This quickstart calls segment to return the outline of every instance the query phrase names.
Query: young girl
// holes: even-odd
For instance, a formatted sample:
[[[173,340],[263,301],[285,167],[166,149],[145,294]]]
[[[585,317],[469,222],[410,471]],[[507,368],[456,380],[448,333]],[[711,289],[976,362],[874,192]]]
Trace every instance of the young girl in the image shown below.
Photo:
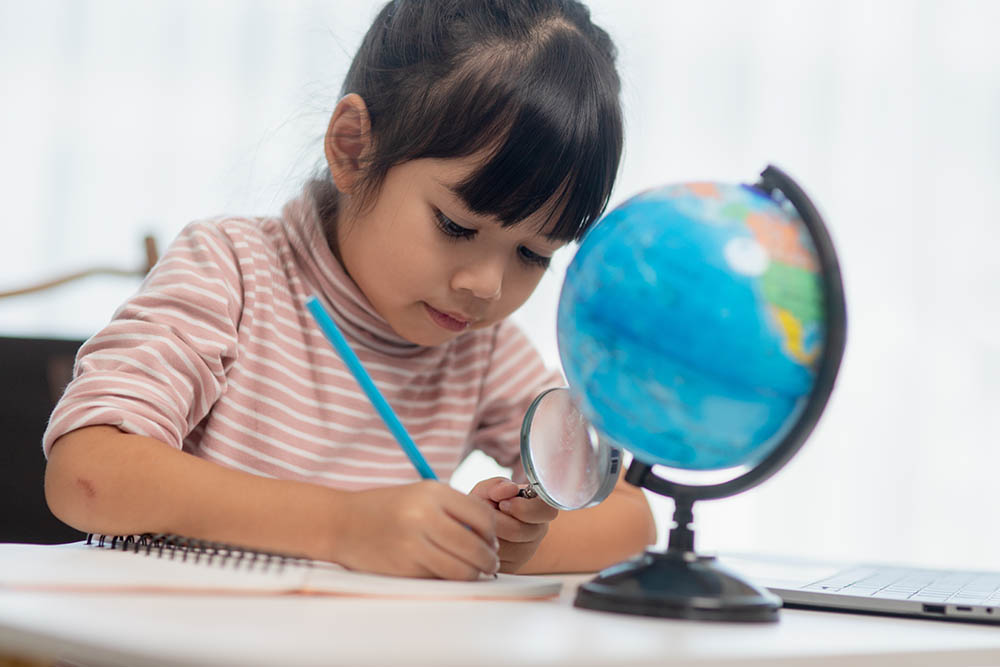
[[[467,579],[489,572],[593,571],[637,552],[656,537],[643,493],[622,482],[601,506],[559,515],[540,500],[517,497],[518,484],[499,478],[481,481],[469,495],[420,477],[303,306],[309,295],[318,294],[439,477],[445,481],[472,449],[480,449],[524,479],[519,464],[519,428],[529,402],[544,388],[562,384],[507,316],[524,303],[539,282],[554,251],[582,235],[607,204],[620,157],[622,129],[614,46],[581,4],[572,0],[396,0],[382,8],[353,61],[324,139],[328,170],[275,218],[217,218],[188,225],[137,291],[79,352],[74,378],[56,408],[44,438],[47,500],[56,516],[83,531],[112,534],[166,532],[309,556],[376,573]]]

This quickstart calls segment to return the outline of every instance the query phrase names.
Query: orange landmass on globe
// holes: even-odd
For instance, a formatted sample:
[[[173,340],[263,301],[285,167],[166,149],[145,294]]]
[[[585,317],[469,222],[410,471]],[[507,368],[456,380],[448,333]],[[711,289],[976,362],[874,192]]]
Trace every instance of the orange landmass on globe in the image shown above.
[[[798,229],[785,221],[760,212],[753,212],[747,216],[746,223],[758,241],[769,253],[773,260],[815,272],[819,270],[815,257],[801,242]]]
[[[688,183],[687,186],[690,191],[697,196],[718,199],[722,196],[716,184],[709,182],[696,182],[694,183]]]

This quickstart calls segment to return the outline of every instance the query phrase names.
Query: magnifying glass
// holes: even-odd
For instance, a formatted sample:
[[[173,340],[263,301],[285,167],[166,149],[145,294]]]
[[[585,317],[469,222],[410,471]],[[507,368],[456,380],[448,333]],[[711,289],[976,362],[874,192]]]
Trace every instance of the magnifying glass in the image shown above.
[[[602,437],[576,407],[566,386],[547,390],[534,399],[525,416],[521,429],[520,444],[521,461],[530,484],[519,492],[519,496],[529,498],[539,497],[550,505],[562,510],[580,509],[598,504],[610,494],[617,481],[621,464],[621,450]]]

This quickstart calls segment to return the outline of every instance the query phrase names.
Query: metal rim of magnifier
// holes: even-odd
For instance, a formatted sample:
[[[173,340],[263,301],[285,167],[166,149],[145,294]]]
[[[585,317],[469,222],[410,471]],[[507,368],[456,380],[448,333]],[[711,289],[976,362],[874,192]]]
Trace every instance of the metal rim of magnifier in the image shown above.
[[[758,485],[778,471],[802,446],[816,425],[832,392],[846,346],[847,324],[846,304],[840,268],[831,237],[817,209],[799,185],[783,171],[769,164],[761,173],[760,181],[750,187],[774,199],[775,192],[780,193],[796,210],[811,235],[819,260],[827,313],[823,354],[817,374],[815,385],[798,420],[780,444],[758,464],[742,475],[718,484],[698,486],[673,482],[653,473],[650,466],[636,459],[646,470],[642,473],[640,485],[662,495],[687,498],[692,501],[728,497]]]
[[[587,504],[577,507],[566,506],[553,498],[540,482],[531,452],[530,443],[530,432],[535,414],[544,397],[555,391],[569,391],[568,387],[554,387],[544,391],[533,400],[522,422],[520,434],[520,454],[525,473],[531,485],[531,489],[548,504],[559,509],[566,510],[582,509],[596,505],[608,497],[616,485],[621,465],[621,450],[607,443],[593,425],[587,423],[588,432],[608,449],[607,469],[601,485]]]

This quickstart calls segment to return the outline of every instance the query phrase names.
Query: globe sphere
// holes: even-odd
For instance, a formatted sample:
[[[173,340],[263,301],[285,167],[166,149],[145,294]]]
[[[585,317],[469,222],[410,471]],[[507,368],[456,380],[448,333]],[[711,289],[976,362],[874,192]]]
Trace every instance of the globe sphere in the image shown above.
[[[575,402],[597,430],[644,462],[688,470],[714,470],[755,465],[768,455],[796,422],[813,387],[824,344],[825,313],[818,258],[807,229],[792,207],[782,205],[754,187],[721,183],[684,183],[653,189],[632,198],[605,215],[585,236],[566,274],[558,309],[557,331],[560,356]]]

